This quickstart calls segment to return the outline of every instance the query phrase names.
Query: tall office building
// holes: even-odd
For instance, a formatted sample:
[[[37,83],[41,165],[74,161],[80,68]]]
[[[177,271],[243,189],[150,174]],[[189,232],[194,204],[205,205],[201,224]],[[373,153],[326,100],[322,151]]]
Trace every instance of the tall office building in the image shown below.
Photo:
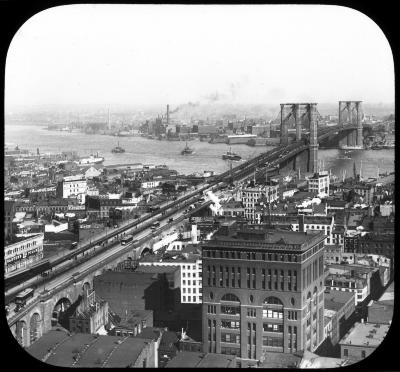
[[[267,230],[262,226],[239,226],[232,224],[223,226],[203,248],[203,313],[202,317],[203,337],[203,352],[235,354],[243,367],[251,365],[264,360],[269,352],[290,353],[306,349],[313,352],[324,339],[324,270],[323,255],[325,235],[321,232],[312,234],[301,232]]]

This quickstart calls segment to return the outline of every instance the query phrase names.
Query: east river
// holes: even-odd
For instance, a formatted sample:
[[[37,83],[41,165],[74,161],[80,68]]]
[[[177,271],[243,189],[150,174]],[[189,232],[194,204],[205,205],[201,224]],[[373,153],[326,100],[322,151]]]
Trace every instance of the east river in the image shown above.
[[[163,164],[184,174],[201,173],[205,170],[211,170],[219,173],[229,169],[229,162],[222,160],[221,156],[230,148],[225,144],[211,144],[197,140],[189,141],[188,145],[196,151],[191,155],[183,156],[179,153],[186,146],[184,141],[161,141],[138,137],[115,137],[104,135],[92,135],[76,132],[49,131],[43,127],[31,125],[5,125],[5,144],[11,148],[17,145],[22,149],[28,149],[35,153],[37,148],[43,153],[59,153],[63,151],[75,151],[81,156],[87,156],[93,153],[98,153],[105,158],[104,165],[140,163],[145,164]],[[320,149],[318,157],[323,163],[325,169],[342,178],[345,170],[347,176],[353,175],[353,165],[355,161],[357,170],[362,167],[362,177],[376,177],[377,172],[381,173],[394,171],[394,149],[376,150],[364,150],[354,151],[349,154],[350,159],[344,159],[344,151],[337,149]],[[247,160],[274,147],[252,147],[245,145],[232,145],[232,151],[241,155],[243,160]],[[127,151],[121,154],[115,154],[111,151],[118,143]]]

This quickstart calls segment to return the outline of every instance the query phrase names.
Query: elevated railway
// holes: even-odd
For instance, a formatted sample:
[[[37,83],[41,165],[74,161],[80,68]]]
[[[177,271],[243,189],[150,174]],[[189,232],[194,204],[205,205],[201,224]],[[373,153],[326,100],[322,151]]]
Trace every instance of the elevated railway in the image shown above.
[[[131,222],[103,236],[99,236],[89,243],[83,245],[61,257],[55,258],[49,261],[50,267],[46,267],[47,276],[41,278],[32,286],[47,285],[51,288],[51,282],[70,271],[71,275],[70,279],[53,288],[52,293],[60,288],[70,284],[71,279],[77,280],[72,277],[73,271],[78,266],[85,265],[87,271],[98,271],[98,266],[121,256],[133,248],[139,247],[145,242],[171,226],[183,220],[188,215],[182,215],[171,223],[166,224],[155,231],[142,236],[154,221],[160,219],[164,221],[169,217],[185,209],[190,205],[199,201],[207,191],[217,191],[229,181],[242,180],[254,174],[257,168],[258,173],[265,172],[265,168],[279,167],[281,163],[308,149],[308,140],[306,138],[288,145],[275,148],[237,166],[197,186],[195,190],[161,207],[157,210]],[[322,137],[342,130],[353,129],[348,126],[340,128],[336,126],[322,129],[318,134]],[[132,234],[135,240],[130,244],[121,247],[118,243],[118,239],[125,234]],[[8,286],[8,290],[6,294],[6,303],[12,300],[13,296],[18,292],[14,290],[16,283]],[[39,275],[44,272],[32,272],[23,278],[25,282]],[[107,254],[105,259],[90,266],[90,261],[96,261],[96,256]],[[15,314],[9,321],[14,322],[20,318],[19,314]],[[197,209],[210,205],[211,201],[205,201]],[[40,301],[44,294],[42,294],[35,300]],[[79,276],[84,275],[80,272]]]

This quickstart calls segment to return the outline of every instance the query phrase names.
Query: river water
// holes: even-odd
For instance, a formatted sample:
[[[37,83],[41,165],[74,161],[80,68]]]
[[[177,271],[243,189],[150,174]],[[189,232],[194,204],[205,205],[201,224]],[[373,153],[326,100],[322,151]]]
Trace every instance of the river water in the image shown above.
[[[189,141],[188,145],[195,150],[194,154],[186,156],[180,155],[180,151],[185,147],[185,142],[179,141],[163,141],[148,139],[140,137],[115,137],[103,135],[91,135],[78,132],[71,132],[49,131],[43,127],[31,125],[5,125],[5,143],[10,146],[18,146],[22,149],[28,149],[35,152],[38,147],[41,153],[59,153],[63,151],[75,151],[82,156],[87,156],[96,152],[105,157],[104,165],[138,163],[159,165],[163,164],[183,174],[189,174],[211,170],[219,173],[229,169],[229,162],[222,160],[221,155],[230,149],[227,144],[211,144],[197,140]],[[352,176],[354,161],[358,172],[361,165],[363,177],[376,177],[379,168],[379,173],[390,172],[394,171],[394,150],[368,150],[354,151],[349,154],[352,159],[339,159],[344,155],[344,151],[337,149],[320,149],[318,156],[324,164],[324,169],[330,170],[341,179],[344,171],[346,171],[346,176]],[[234,145],[231,150],[242,156],[244,161],[274,147],[252,147],[245,145]],[[116,146],[118,142],[127,152],[120,154],[115,154],[110,151]],[[234,162],[234,166],[240,163]]]

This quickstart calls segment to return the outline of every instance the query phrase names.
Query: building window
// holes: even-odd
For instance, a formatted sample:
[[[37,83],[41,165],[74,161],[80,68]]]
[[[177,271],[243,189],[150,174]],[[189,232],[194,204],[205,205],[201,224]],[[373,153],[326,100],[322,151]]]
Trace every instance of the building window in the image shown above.
[[[344,349],[343,352],[344,357],[348,357],[348,349]]]
[[[240,335],[238,334],[231,334],[222,332],[221,335],[221,341],[224,342],[229,343],[240,344]]]
[[[232,329],[240,329],[240,321],[234,321],[226,320],[222,320],[221,323],[221,328]]]
[[[263,323],[263,331],[268,332],[283,332],[283,324],[277,324]]]
[[[234,302],[240,302],[239,298],[235,295],[230,293],[226,294],[221,298],[221,301]]]
[[[263,336],[263,346],[278,347],[283,347],[283,338],[281,337],[277,337]]]
[[[221,308],[221,313],[225,314],[234,315],[240,315],[240,306],[232,306],[222,305]]]

